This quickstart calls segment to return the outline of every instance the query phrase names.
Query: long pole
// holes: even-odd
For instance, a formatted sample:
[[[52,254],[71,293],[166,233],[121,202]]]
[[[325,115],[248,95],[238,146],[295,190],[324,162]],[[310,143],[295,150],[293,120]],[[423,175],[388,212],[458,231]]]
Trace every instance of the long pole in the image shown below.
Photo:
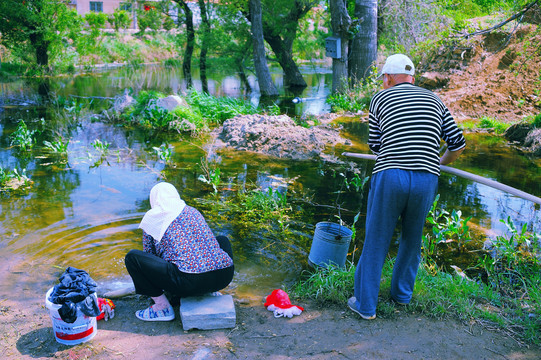
[[[440,169],[445,172],[455,175],[480,183],[494,188],[533,202],[541,205],[541,198],[512,187],[490,179],[448,166],[440,165]],[[341,154],[345,156],[358,158],[370,160],[376,160],[376,156],[371,154],[353,153],[349,152],[345,152]]]

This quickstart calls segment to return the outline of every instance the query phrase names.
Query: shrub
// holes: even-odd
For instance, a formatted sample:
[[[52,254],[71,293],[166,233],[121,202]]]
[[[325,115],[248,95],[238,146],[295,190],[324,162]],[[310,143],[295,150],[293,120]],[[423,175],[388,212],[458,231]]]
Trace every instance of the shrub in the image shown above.
[[[117,32],[121,29],[126,29],[130,26],[131,20],[130,14],[127,11],[117,8],[113,13],[108,16],[107,20],[110,24]]]
[[[373,67],[371,70],[371,75],[353,86],[350,90],[343,94],[334,94],[328,97],[327,101],[331,106],[333,112],[355,112],[355,113],[363,111],[367,109],[373,96],[381,87],[381,83],[377,78],[377,68]]]

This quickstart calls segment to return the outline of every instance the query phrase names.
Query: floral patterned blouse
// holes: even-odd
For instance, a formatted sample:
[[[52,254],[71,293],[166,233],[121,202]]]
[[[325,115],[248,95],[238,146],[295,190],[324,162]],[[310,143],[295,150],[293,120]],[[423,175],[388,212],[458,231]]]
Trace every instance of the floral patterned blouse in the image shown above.
[[[233,265],[233,261],[229,255],[222,249],[201,213],[196,209],[190,206],[186,206],[178,217],[170,224],[163,236],[161,241],[158,244],[153,237],[143,231],[143,250],[160,257],[165,260],[174,264],[178,267],[180,271],[187,273],[202,273],[229,267]]]

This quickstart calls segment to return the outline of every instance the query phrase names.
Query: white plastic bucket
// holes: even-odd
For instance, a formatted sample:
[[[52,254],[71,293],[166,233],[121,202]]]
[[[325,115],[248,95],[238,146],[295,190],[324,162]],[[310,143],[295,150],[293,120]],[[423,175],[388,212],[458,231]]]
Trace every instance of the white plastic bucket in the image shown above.
[[[65,345],[76,345],[90,340],[97,334],[97,324],[96,317],[90,317],[86,315],[79,309],[77,311],[77,317],[75,323],[67,323],[63,321],[58,312],[62,305],[52,303],[49,298],[53,288],[50,288],[46,294],[46,306],[49,311],[52,322],[54,335],[57,341],[58,342]],[[96,292],[88,296],[91,296],[97,298]]]

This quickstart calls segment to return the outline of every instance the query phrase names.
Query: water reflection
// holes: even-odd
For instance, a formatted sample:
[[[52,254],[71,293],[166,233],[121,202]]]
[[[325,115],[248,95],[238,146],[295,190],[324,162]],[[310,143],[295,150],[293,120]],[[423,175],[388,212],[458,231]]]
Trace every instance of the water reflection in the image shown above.
[[[366,193],[342,192],[343,179],[336,173],[345,171],[343,166],[320,161],[291,161],[242,152],[226,151],[210,154],[202,149],[207,140],[123,128],[89,118],[71,125],[65,118],[58,118],[54,109],[45,107],[20,107],[20,102],[32,101],[32,85],[8,84],[2,101],[17,104],[0,112],[0,165],[8,169],[25,168],[34,185],[27,193],[11,195],[0,194],[0,244],[2,260],[10,270],[2,273],[2,288],[21,293],[46,290],[68,266],[80,267],[90,272],[105,290],[127,284],[129,280],[123,262],[124,255],[132,248],[141,248],[141,232],[137,225],[148,206],[148,192],[157,181],[166,180],[174,184],[187,203],[200,209],[215,232],[231,237],[236,256],[236,273],[233,288],[240,293],[261,293],[295,280],[306,265],[315,224],[320,221],[337,221],[338,215],[349,224],[360,210],[361,218],[357,224],[358,241],[354,244],[360,247],[362,241]],[[510,216],[519,227],[526,222],[529,227],[540,229],[539,209],[529,202],[455,176],[442,174],[439,185],[440,204],[449,210],[461,210],[464,217],[471,216],[473,222],[496,233],[504,231],[506,226],[499,221]],[[535,163],[515,150],[487,135],[467,135],[468,149],[454,166],[490,178],[540,196],[541,171]],[[62,95],[113,97],[130,87],[138,90],[150,88],[166,92],[183,90],[180,73],[173,69],[150,68],[144,71],[120,70],[94,76],[63,78],[51,84],[53,91]],[[36,149],[31,156],[23,156],[9,146],[9,137],[21,118],[31,124],[42,117],[51,126],[64,126],[70,139],[67,161],[62,163]],[[242,220],[243,209],[230,203],[240,193],[254,188],[275,190],[294,198],[285,230],[279,223],[260,228]],[[282,109],[298,115],[321,112],[328,89],[328,73],[315,71],[307,79],[309,86],[300,96],[309,100],[295,104],[288,100],[300,94],[284,94]],[[353,146],[328,149],[336,155],[344,151],[367,152],[368,126],[358,119],[343,121],[343,135],[352,140]],[[221,169],[222,183],[217,194],[199,180],[201,158],[207,156]],[[228,75],[209,81],[210,88],[216,95],[243,96],[242,83]],[[166,141],[175,148],[172,163],[166,164],[158,159],[152,148]],[[346,168],[355,167],[362,177],[369,176],[373,165],[370,161],[346,159]],[[97,139],[111,145],[104,154],[91,145]]]

